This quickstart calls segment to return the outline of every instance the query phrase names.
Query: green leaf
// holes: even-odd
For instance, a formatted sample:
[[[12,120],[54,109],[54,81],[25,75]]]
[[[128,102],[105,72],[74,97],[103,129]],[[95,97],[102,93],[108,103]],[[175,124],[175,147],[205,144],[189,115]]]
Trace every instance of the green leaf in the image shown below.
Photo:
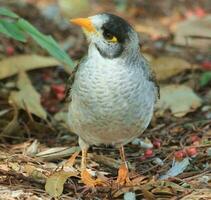
[[[0,7],[0,15],[1,15],[13,18],[18,18],[19,16],[15,14],[15,13],[11,11],[6,8],[2,7],[1,9]]]
[[[201,75],[200,82],[201,87],[202,86],[206,86],[211,80],[211,72],[205,72]]]
[[[0,20],[0,32],[6,35],[7,35],[7,36],[22,42],[25,42],[26,40],[24,33],[22,31],[18,26],[16,22],[12,22],[5,20]]]
[[[5,30],[5,28],[1,23],[0,21],[0,33],[1,33],[9,37],[11,37],[11,35],[7,30],[6,28]]]
[[[57,43],[51,36],[47,36],[38,31],[35,27],[33,27],[30,23],[23,19],[19,19],[17,23],[18,25],[23,31],[28,33],[40,46],[48,51],[52,56],[56,58],[60,61],[66,64],[73,69],[74,64],[67,54],[61,49]]]

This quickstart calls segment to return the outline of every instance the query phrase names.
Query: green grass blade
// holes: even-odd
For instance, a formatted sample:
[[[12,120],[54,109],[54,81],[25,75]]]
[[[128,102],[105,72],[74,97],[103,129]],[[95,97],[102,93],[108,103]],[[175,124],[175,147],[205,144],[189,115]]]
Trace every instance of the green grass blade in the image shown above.
[[[7,36],[22,42],[25,42],[26,40],[26,38],[24,34],[20,28],[18,26],[16,22],[12,22],[5,20],[0,20],[0,32],[6,35]]]
[[[33,27],[30,23],[23,19],[19,19],[17,23],[20,28],[25,32],[29,34],[40,46],[48,51],[52,56],[56,58],[60,61],[66,64],[72,69],[73,69],[74,65],[73,61],[70,58],[59,46],[56,42],[51,36],[47,36],[38,31],[35,27]]]
[[[7,17],[16,18],[20,17],[18,15],[4,7],[3,7],[1,8],[0,9],[0,15],[6,16]]]

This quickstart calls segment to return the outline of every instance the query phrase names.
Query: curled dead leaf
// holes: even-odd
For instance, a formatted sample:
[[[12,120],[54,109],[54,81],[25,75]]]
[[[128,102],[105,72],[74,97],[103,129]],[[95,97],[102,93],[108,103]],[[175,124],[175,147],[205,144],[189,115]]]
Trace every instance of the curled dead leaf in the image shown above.
[[[191,69],[191,64],[189,63],[185,60],[184,59],[171,56],[162,56],[156,59],[152,59],[151,61],[151,65],[156,75],[157,80],[160,81],[165,80],[169,78],[182,72],[187,69]]]
[[[202,102],[201,98],[196,94],[194,92],[191,88],[185,85],[177,85],[171,84],[173,85],[163,86],[160,88],[161,98],[158,102],[156,106],[157,110],[156,114],[159,116],[162,116],[164,112],[168,109],[170,109],[173,115],[177,117],[181,117],[185,115],[190,112],[192,112],[201,106]]]
[[[177,24],[175,28],[174,26],[172,31],[173,31],[175,35],[174,40],[175,44],[180,45],[186,45],[194,47],[203,48],[201,47],[208,48],[211,44],[211,15],[207,15],[205,16],[200,18],[194,17],[188,19]]]
[[[0,134],[0,139],[2,136],[6,136],[9,135],[13,132],[18,130],[19,126],[18,119],[18,114],[19,112],[16,106],[13,106],[14,110],[14,112],[13,119],[5,126]]]
[[[80,147],[76,146],[70,148],[64,147],[59,147],[51,148],[42,152],[41,152],[37,154],[36,155],[36,156],[48,161],[56,160],[69,156],[74,153],[80,151]]]
[[[61,63],[55,59],[51,57],[48,57],[36,55],[32,54],[33,55],[20,55],[9,57],[6,58],[0,61],[0,79],[3,79],[11,76],[17,74],[20,70],[22,71],[26,71],[34,69],[38,69],[40,68],[57,66],[61,65]]]
[[[76,172],[71,172],[59,171],[57,172],[56,172],[47,178],[46,182],[45,187],[46,192],[52,197],[56,198],[60,196],[62,194],[64,186],[64,184],[69,177],[77,177],[78,173]]]
[[[40,169],[30,164],[26,164],[25,166],[24,164],[23,171],[26,172],[27,175],[36,179],[46,179],[46,177],[42,171],[42,169]]]
[[[9,98],[9,102],[17,107],[17,108],[25,110],[29,113],[31,113],[43,119],[45,119],[47,118],[47,114],[40,102],[40,94],[36,91],[26,73],[22,71],[21,71],[18,78],[17,85],[19,89],[19,91],[12,91]]]

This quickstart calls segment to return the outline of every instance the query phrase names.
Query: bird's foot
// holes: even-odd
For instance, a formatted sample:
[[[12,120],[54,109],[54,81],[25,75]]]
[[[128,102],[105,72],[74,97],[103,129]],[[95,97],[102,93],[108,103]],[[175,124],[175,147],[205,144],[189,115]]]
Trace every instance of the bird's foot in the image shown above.
[[[121,186],[125,184],[129,184],[129,185],[131,184],[131,180],[129,178],[129,171],[126,164],[124,163],[120,165],[118,172],[118,176],[116,182],[117,184]]]
[[[81,171],[81,179],[84,184],[89,187],[102,186],[106,186],[107,184],[106,185],[106,180],[100,179],[101,178],[94,179],[92,178],[89,172],[85,169]]]

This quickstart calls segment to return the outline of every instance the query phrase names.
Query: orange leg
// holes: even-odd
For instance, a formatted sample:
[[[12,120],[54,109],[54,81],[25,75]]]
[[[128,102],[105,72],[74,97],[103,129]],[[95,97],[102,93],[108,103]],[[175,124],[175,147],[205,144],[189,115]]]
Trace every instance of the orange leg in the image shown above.
[[[93,179],[89,173],[86,168],[87,164],[87,160],[86,162],[87,156],[87,149],[83,149],[82,152],[81,168],[81,179],[83,183],[89,187],[94,187],[98,185],[102,185],[100,186],[106,185],[106,182],[98,178],[97,179]]]
[[[117,184],[121,185],[125,185],[123,184],[130,182],[129,176],[129,172],[128,167],[126,161],[125,155],[124,148],[122,145],[119,150],[120,151],[120,155],[122,162],[122,163],[119,168],[118,172],[118,176],[116,181],[117,183]]]

